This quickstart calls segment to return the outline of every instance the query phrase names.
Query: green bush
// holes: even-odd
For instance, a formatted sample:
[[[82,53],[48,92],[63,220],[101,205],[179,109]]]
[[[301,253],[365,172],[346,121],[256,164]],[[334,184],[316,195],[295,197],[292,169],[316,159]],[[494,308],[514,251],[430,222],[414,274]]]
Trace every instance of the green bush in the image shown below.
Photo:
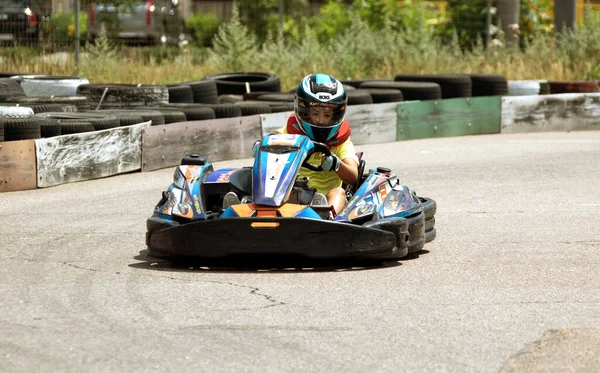
[[[199,46],[212,46],[212,40],[217,33],[221,23],[215,13],[192,13],[186,21],[186,28],[189,34],[191,35],[193,43]]]
[[[51,23],[53,27],[53,39],[59,43],[69,41],[73,41],[75,37],[75,16],[74,12],[70,12],[66,13],[56,13],[51,16]],[[83,12],[79,14],[80,40],[87,40],[87,32],[88,14]]]

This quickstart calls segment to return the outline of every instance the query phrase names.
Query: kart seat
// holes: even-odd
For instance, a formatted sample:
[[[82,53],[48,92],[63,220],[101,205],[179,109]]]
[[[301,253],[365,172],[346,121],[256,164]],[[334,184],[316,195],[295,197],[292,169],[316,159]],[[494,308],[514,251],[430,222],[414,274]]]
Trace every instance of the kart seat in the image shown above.
[[[368,175],[364,174],[366,163],[362,158],[364,152],[357,152],[356,155],[358,159],[359,163],[358,168],[358,178],[357,182],[353,185],[348,185],[350,184],[343,183],[343,187],[346,191],[347,197],[350,198],[358,190],[360,186],[366,179]]]

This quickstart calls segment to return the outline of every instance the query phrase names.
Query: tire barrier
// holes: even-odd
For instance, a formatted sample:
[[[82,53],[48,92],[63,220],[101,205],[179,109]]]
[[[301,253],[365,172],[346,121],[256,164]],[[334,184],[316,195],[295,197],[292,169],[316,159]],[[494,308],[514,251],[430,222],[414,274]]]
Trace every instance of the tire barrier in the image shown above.
[[[133,116],[142,118],[142,122],[151,122],[152,126],[165,124],[165,120],[163,114],[159,111],[148,109],[141,110],[129,109],[107,109],[105,110],[95,110],[91,112],[94,112],[112,114],[119,118],[122,116]]]
[[[79,133],[84,131],[79,130],[84,127],[90,131],[98,131],[118,127],[120,126],[120,121],[116,116],[104,113],[84,112],[69,113],[63,112],[50,112],[46,113],[36,114],[36,117],[40,117],[54,120],[61,125],[61,134],[72,133],[71,127]]]
[[[85,84],[76,87],[89,95],[27,97],[14,79],[0,79],[0,86],[6,88],[0,101],[0,152],[11,171],[25,175],[16,183],[0,185],[0,192],[50,186],[72,181],[92,179],[126,171],[117,164],[127,161],[111,159],[106,165],[102,162],[107,140],[136,160],[126,169],[147,171],[177,165],[184,153],[202,152],[213,155],[215,161],[250,157],[248,149],[256,139],[283,126],[294,109],[294,92],[268,91],[265,87],[249,92],[223,94],[233,102],[225,104],[194,102],[202,100],[217,102],[216,79],[160,86]],[[572,93],[550,94],[551,89],[598,90],[597,81],[575,82],[505,81],[501,76],[486,74],[445,74],[434,76],[418,76],[415,81],[389,80],[354,80],[347,90],[350,103],[346,115],[352,126],[352,140],[358,145],[422,138],[498,133],[600,129],[600,93]],[[407,246],[413,251],[436,236],[435,221],[425,209],[422,224],[412,223],[413,238]],[[444,94],[465,94],[467,85],[465,78],[470,80],[471,97],[439,98]],[[102,99],[100,92],[106,99],[112,91],[112,102],[102,103],[100,110],[94,110]],[[437,97],[437,99],[406,100],[410,97]],[[60,157],[69,157],[71,164],[64,166]],[[117,136],[127,136],[128,140],[116,140]],[[6,170],[0,169],[0,177],[4,178]],[[51,152],[48,143],[58,147]],[[32,159],[28,152],[41,157]],[[487,97],[491,93],[505,93]],[[12,148],[13,153],[2,152]]]
[[[508,94],[508,83],[506,77],[502,75],[496,74],[468,74],[472,84],[472,97],[491,96],[503,96]]]
[[[40,124],[47,122],[47,119],[32,117],[27,118],[0,118],[0,123],[2,124],[4,131],[3,141],[11,141],[33,139],[41,138]]]
[[[129,108],[143,106],[150,106],[168,103],[169,98],[168,87],[161,85],[144,85],[122,84],[83,84],[77,87],[77,95],[85,96],[89,99],[90,109],[105,108]]]
[[[551,94],[566,93],[592,93],[599,92],[598,81],[594,80],[587,81],[548,81],[548,86],[549,84]]]
[[[181,84],[189,85],[192,91],[193,102],[196,103],[216,104],[218,96],[217,85],[214,80],[204,80],[200,81],[195,81],[180,83]]]
[[[4,106],[0,106],[0,118],[28,118],[34,115],[33,110],[29,107]]]
[[[193,92],[191,86],[186,84],[178,84],[176,85],[167,85],[169,96],[169,103],[193,103],[194,99]]]
[[[419,75],[401,74],[397,74],[394,79],[396,81],[428,82],[431,82],[439,84],[441,89],[441,98],[445,99],[448,98],[472,97],[472,84],[471,79],[468,75],[460,74],[423,74]]]
[[[360,88],[360,90],[367,92],[372,98],[372,103],[400,102],[404,101],[403,94],[399,89],[379,88]]]
[[[85,78],[70,76],[49,76],[27,75],[21,75],[17,76],[13,76],[12,79],[16,79],[20,84],[24,91],[27,97],[61,96],[75,96],[79,85],[85,84],[89,84],[89,81]]]
[[[37,104],[22,103],[24,104],[18,103],[2,103],[2,105],[11,105],[17,107],[23,107],[30,108],[34,114],[46,112],[54,112],[65,111],[66,105],[57,104],[53,104],[49,103],[45,104],[44,103],[40,104],[36,103]]]
[[[404,101],[435,100],[442,99],[442,91],[440,86],[438,83],[430,82],[410,82],[386,80],[372,80],[370,81],[364,81],[360,84],[360,88],[369,89],[373,88],[386,89],[397,89],[401,91],[403,96]]]
[[[160,106],[151,106],[147,107],[139,107],[135,109],[141,112],[148,110],[155,112],[159,112],[163,118],[164,124],[169,124],[174,123],[183,122],[187,121],[187,117],[183,111],[177,108],[172,108]]]
[[[63,109],[57,111],[68,111],[64,108],[74,107],[76,111],[89,110],[89,102],[87,96],[75,95],[72,96],[50,96],[28,97],[13,97],[6,100],[7,103],[16,104],[23,106],[51,104],[60,105]],[[44,107],[38,107],[38,110],[44,110]]]
[[[345,91],[348,99],[348,106],[354,105],[358,105],[373,104],[373,100],[371,96],[367,90],[355,89],[357,90]]]
[[[234,104],[240,107],[242,116],[247,116],[263,114],[269,114],[273,112],[270,105],[266,102],[262,102],[242,101]]]
[[[227,73],[205,76],[202,80],[212,80],[216,83],[218,95],[229,94],[235,94],[240,95],[247,92],[260,91],[281,92],[281,85],[280,78],[275,74],[264,72],[243,72],[241,73]]]
[[[544,81],[536,80],[512,80],[508,82],[508,96],[521,96],[536,95],[543,94],[541,88]],[[547,90],[549,94],[549,85],[546,85]]]
[[[171,109],[183,112],[186,117],[186,121],[206,120],[211,119],[215,119],[216,115],[214,109],[210,107],[203,104],[187,103],[168,103],[170,104],[160,105],[161,108]]]

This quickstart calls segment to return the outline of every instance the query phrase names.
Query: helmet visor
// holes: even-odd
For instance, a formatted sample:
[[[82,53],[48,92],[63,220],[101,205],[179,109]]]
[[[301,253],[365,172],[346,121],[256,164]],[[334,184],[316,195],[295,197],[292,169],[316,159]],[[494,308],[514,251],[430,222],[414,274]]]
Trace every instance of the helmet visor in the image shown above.
[[[344,120],[347,100],[341,103],[319,102],[311,101],[297,97],[298,102],[297,107],[298,108],[297,113],[301,120],[313,126],[323,128],[331,128],[340,124]]]

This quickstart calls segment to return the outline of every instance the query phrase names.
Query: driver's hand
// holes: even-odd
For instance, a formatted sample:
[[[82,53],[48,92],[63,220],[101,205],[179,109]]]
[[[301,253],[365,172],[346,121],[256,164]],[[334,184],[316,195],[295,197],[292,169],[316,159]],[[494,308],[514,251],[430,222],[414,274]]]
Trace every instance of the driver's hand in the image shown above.
[[[333,154],[329,156],[322,155],[322,161],[321,166],[323,170],[328,171],[338,171],[340,167],[341,161],[336,155]]]

